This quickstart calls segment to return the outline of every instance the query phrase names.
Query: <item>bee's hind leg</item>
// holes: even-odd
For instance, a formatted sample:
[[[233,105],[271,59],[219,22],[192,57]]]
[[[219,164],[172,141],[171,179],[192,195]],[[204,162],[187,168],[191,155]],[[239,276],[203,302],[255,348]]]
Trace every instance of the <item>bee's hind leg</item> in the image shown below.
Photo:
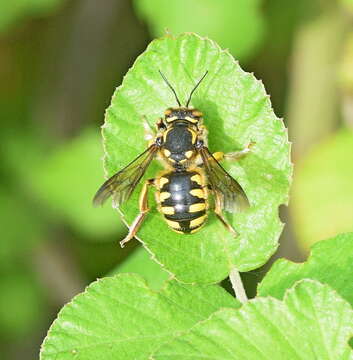
[[[232,233],[236,236],[238,236],[238,234],[236,230],[228,223],[224,216],[222,212],[220,200],[219,196],[216,193],[215,196],[215,205],[214,212],[218,218],[226,228],[226,229]]]
[[[124,247],[125,244],[133,238],[134,238],[150,209],[149,210],[148,203],[148,187],[152,185],[154,185],[154,179],[150,179],[145,182],[140,195],[139,202],[139,208],[140,212],[131,225],[129,229],[129,231],[126,237],[121,241],[120,242],[121,247]]]

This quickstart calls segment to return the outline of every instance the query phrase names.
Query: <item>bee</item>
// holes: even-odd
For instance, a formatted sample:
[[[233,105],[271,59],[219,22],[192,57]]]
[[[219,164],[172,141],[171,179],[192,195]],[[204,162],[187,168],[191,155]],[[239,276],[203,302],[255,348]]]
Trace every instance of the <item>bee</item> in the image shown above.
[[[211,153],[207,146],[207,131],[203,123],[202,112],[189,105],[193,94],[209,72],[207,70],[191,91],[185,106],[182,106],[176,92],[163,73],[159,70],[161,76],[174,95],[178,106],[168,108],[156,124],[156,132],[150,141],[148,148],[129,164],[106,181],[98,190],[93,200],[95,206],[101,205],[111,196],[117,207],[128,200],[153,159],[157,158],[164,164],[165,170],[157,174],[155,178],[145,180],[139,199],[139,213],[130,227],[127,235],[120,243],[122,247],[136,235],[150,209],[148,203],[148,189],[154,186],[157,206],[168,226],[174,231],[181,234],[191,234],[196,232],[205,224],[210,206],[209,195],[213,196],[213,211],[226,228],[236,236],[237,232],[224,218],[223,211],[232,212],[241,211],[249,206],[249,201],[244,191],[238,182],[226,172],[219,162],[224,159],[237,160],[249,153],[254,142],[250,142],[243,150],[226,154],[222,152]]]

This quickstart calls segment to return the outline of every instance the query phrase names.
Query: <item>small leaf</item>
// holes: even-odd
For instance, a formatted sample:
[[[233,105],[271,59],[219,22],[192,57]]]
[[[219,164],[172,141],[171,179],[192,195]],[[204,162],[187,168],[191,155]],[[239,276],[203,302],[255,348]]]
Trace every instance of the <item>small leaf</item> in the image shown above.
[[[256,142],[252,152],[238,162],[228,162],[223,165],[244,188],[252,206],[249,210],[242,213],[225,215],[241,235],[235,238],[211,212],[206,226],[197,233],[190,235],[177,234],[170,230],[155,207],[155,202],[150,198],[151,210],[137,235],[161,265],[162,264],[181,281],[210,283],[217,282],[227,277],[231,269],[235,267],[240,271],[247,271],[263,265],[277,248],[282,225],[278,217],[278,206],[287,201],[292,168],[289,159],[290,148],[283,123],[274,114],[262,83],[252,75],[243,71],[228,52],[222,50],[213,42],[193,34],[185,34],[176,38],[166,37],[153,41],[138,59],[125,77],[122,86],[117,89],[107,112],[103,133],[106,153],[105,165],[108,175],[112,175],[145,150],[143,118],[153,127],[157,119],[163,115],[165,109],[175,105],[175,98],[159,74],[159,68],[174,86],[183,104],[198,79],[208,70],[208,75],[193,96],[192,104],[204,113],[205,124],[209,131],[209,144],[211,151],[234,151],[243,149],[251,140]],[[142,185],[142,181],[125,207],[120,209],[129,225],[138,213],[138,198]],[[153,178],[162,167],[153,161],[145,178]]]
[[[339,294],[353,305],[353,253],[352,249],[353,245],[353,233],[346,233],[324,241],[320,241],[312,247],[311,255],[305,263],[299,264],[294,263],[285,259],[280,259],[275,262],[258,287],[258,294],[261,296],[271,296],[282,299],[286,290],[292,286],[296,281],[306,278],[314,279],[329,285],[339,293]]]
[[[248,58],[257,48],[263,38],[264,28],[264,20],[261,9],[262,5],[262,0],[236,0],[238,1],[228,0],[217,1],[209,0],[195,0],[191,1],[185,0],[134,0],[135,6],[138,13],[147,23],[153,36],[158,37],[165,34],[166,29],[174,34],[179,34],[185,32],[194,32],[199,33],[214,39],[223,47],[227,48],[240,59]],[[187,8],[187,14],[184,12]]]
[[[250,301],[242,306],[239,310],[229,309],[219,310],[208,319],[199,323],[186,333],[173,341],[163,345],[152,358],[156,360],[212,359],[233,360],[255,359],[260,360],[281,360],[285,359],[298,360],[347,360],[353,358],[353,353],[348,345],[348,340],[353,334],[353,312],[349,305],[328,286],[312,280],[304,280],[287,292],[283,302],[273,298],[258,298]]]
[[[146,286],[146,283],[140,276],[124,274],[119,276],[105,278],[90,285],[85,292],[75,297],[72,302],[65,306],[61,311],[50,329],[41,349],[41,360],[61,360],[74,358],[76,360],[95,360],[99,359],[110,360],[145,359],[164,342],[170,340],[180,332],[188,329],[200,320],[204,320],[212,313],[222,307],[240,307],[239,303],[219,286],[182,285],[175,281],[168,282],[164,289],[156,293]]]
[[[108,275],[111,276],[120,273],[135,273],[140,275],[146,280],[148,284],[152,289],[157,290],[161,288],[163,284],[170,276],[161,266],[151,259],[151,255],[143,247],[139,247],[134,250],[132,254],[131,254]]]
[[[353,231],[353,193],[352,189],[353,177],[353,132],[348,129],[341,129],[331,137],[314,148],[307,157],[297,164],[292,194],[291,211],[295,227],[295,231],[298,235],[299,243],[303,248],[308,249],[310,245],[322,239],[330,237],[340,233]]]

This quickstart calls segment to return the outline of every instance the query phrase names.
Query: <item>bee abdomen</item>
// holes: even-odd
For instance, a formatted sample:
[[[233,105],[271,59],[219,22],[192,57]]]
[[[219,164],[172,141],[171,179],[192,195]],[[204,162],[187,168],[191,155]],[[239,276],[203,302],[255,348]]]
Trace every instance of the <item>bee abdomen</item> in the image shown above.
[[[173,230],[184,233],[189,233],[194,232],[204,224],[207,216],[206,212],[207,208],[207,194],[202,185],[201,176],[196,172],[182,171],[184,172],[171,173],[163,176],[164,181],[162,181],[163,184],[159,190],[160,210],[165,217],[167,223]]]

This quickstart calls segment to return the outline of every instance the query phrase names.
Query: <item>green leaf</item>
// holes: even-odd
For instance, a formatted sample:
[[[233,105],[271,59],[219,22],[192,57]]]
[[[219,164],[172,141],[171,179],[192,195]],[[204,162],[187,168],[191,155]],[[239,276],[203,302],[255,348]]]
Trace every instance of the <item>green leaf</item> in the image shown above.
[[[69,224],[86,236],[87,239],[95,241],[100,240],[104,237],[111,241],[109,236],[116,235],[117,239],[123,236],[123,225],[117,213],[108,208],[102,209],[95,209],[92,205],[92,198],[95,192],[102,182],[100,174],[100,169],[99,162],[102,157],[102,151],[98,135],[90,129],[87,129],[76,138],[62,145],[54,153],[50,155],[39,164],[35,164],[37,170],[32,172],[30,176],[31,188],[43,204],[47,205],[54,215],[60,214]]]
[[[145,359],[164,342],[172,339],[176,334],[189,328],[199,321],[205,319],[212,313],[222,307],[239,307],[239,303],[219,286],[182,285],[175,281],[171,281],[159,292],[155,292],[148,288],[144,280],[136,275],[123,274],[118,276],[99,280],[88,287],[85,292],[77,296],[61,310],[56,321],[52,325],[41,349],[41,360],[62,360],[75,358],[75,360],[96,360],[100,359],[109,360]]]
[[[120,273],[135,273],[141,275],[147,282],[150,287],[155,290],[159,290],[165,282],[170,276],[161,266],[151,259],[151,255],[143,247],[139,247],[133,251],[133,253],[128,256],[128,258],[123,261],[123,263],[118,265],[108,276],[111,276]]]
[[[314,279],[329,285],[339,293],[344,298],[353,305],[353,270],[352,266],[353,262],[353,233],[339,235],[331,239],[321,241],[314,245],[310,256],[306,262],[301,264],[297,264],[285,259],[280,259],[275,262],[258,287],[258,294],[261,296],[271,296],[282,299],[286,290],[292,286],[296,281],[306,278]]]
[[[262,5],[262,0],[224,0],[220,1],[206,0],[171,0],[167,1],[161,0],[135,0],[134,3],[138,14],[146,21],[153,36],[158,37],[164,35],[166,31],[170,31],[174,34],[179,34],[185,32],[196,32],[216,40],[223,47],[228,48],[238,58],[242,60],[251,56],[258,47],[263,38],[264,28],[264,21],[261,9]]]
[[[353,231],[353,193],[352,189],[353,177],[353,132],[348,129],[342,129],[333,136],[315,147],[305,159],[297,164],[295,179],[293,185],[291,209],[295,229],[302,247],[306,249],[312,244],[322,239],[330,237],[340,233]]]
[[[251,209],[237,214],[226,214],[227,218],[241,235],[235,238],[211,212],[206,227],[191,236],[177,234],[169,229],[156,209],[154,201],[150,198],[151,210],[137,235],[148,249],[165,268],[183,282],[217,282],[227,277],[233,266],[242,271],[247,271],[263,265],[277,248],[282,225],[278,217],[278,205],[287,202],[292,168],[289,159],[290,147],[287,140],[287,133],[282,122],[273,113],[269,99],[261,82],[252,75],[243,71],[228,52],[221,50],[216,43],[193,34],[185,34],[176,38],[166,37],[153,41],[138,59],[125,77],[122,86],[117,89],[107,112],[103,133],[105,145],[105,165],[108,175],[112,175],[147,148],[144,140],[143,116],[153,126],[158,118],[162,116],[166,108],[175,105],[175,99],[158,72],[160,68],[174,86],[183,103],[197,80],[208,70],[209,74],[193,96],[192,105],[204,112],[204,120],[209,132],[209,144],[211,151],[234,151],[242,149],[252,140],[256,142],[252,152],[238,162],[224,163],[225,168],[239,181],[250,199]],[[142,184],[142,180],[128,203],[120,209],[129,225],[138,214],[138,199]],[[155,160],[144,178],[153,178],[161,167]]]
[[[190,331],[161,347],[152,358],[156,360],[203,359],[242,360],[246,359],[267,360],[280,360],[284,359],[299,360],[344,360],[353,358],[353,353],[348,345],[348,338],[353,335],[353,312],[348,303],[339,297],[330,287],[311,280],[306,280],[297,284],[294,288],[287,292],[283,302],[273,298],[258,298],[250,301],[242,306],[240,310],[228,309],[222,309],[203,322],[197,324]]]
[[[0,32],[6,30],[17,21],[25,17],[30,16],[44,16],[56,10],[62,1],[63,0],[15,0],[7,1],[5,0],[0,2]]]

